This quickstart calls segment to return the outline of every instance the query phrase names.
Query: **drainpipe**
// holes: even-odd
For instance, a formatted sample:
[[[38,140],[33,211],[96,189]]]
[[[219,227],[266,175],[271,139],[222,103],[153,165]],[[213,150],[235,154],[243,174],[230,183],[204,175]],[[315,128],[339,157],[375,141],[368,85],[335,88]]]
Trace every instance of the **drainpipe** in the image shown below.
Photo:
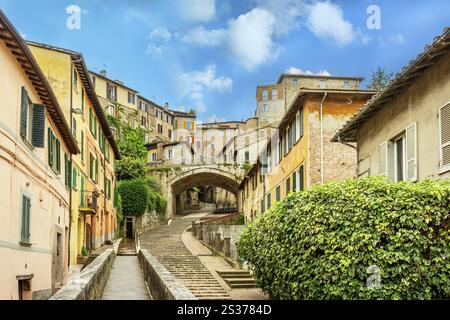
[[[321,184],[325,183],[324,182],[324,151],[323,132],[323,104],[327,96],[327,93],[329,92],[325,92],[322,100],[320,104],[320,140],[321,160]]]

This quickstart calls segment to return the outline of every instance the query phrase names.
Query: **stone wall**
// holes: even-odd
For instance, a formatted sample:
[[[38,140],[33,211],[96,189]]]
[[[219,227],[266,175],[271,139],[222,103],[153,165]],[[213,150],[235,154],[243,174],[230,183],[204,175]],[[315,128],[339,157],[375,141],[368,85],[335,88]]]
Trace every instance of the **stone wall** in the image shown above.
[[[113,249],[108,249],[87,266],[78,276],[72,279],[54,295],[49,300],[97,300],[101,298],[104,288],[109,277],[110,271],[115,258],[115,254]]]
[[[198,300],[193,294],[170,273],[154,256],[150,254],[147,250],[144,249],[139,251],[138,257],[146,280],[152,296],[155,300]]]

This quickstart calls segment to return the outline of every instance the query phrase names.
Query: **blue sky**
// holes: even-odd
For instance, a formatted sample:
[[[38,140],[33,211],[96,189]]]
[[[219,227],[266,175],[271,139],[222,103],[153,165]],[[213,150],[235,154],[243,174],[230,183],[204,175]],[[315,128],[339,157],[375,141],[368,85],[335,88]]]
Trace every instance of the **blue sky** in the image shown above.
[[[332,0],[326,1],[304,0],[101,0],[0,0],[0,7],[27,40],[38,41],[83,52],[89,68],[96,71],[106,68],[110,78],[117,79],[138,90],[143,95],[161,104],[168,102],[173,109],[197,109],[199,120],[243,120],[254,114],[256,85],[262,83],[275,82],[280,74],[286,72],[321,73],[335,75],[362,76],[369,80],[372,71],[381,66],[392,72],[397,72],[450,24],[450,0],[423,1],[419,0]],[[378,6],[381,14],[381,29],[369,29],[367,25],[368,9],[372,5]],[[66,22],[71,15],[66,11],[69,6],[78,6],[81,10],[81,29],[69,29]]]

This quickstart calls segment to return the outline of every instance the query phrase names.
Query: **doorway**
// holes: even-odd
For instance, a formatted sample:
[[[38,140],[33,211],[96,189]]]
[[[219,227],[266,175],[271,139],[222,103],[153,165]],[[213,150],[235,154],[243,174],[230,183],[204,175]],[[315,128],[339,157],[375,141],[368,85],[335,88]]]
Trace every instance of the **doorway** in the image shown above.
[[[63,252],[62,235],[61,233],[57,233],[56,246],[56,283],[57,285],[61,285],[63,281]]]
[[[133,239],[133,218],[126,218],[126,238],[131,239]]]

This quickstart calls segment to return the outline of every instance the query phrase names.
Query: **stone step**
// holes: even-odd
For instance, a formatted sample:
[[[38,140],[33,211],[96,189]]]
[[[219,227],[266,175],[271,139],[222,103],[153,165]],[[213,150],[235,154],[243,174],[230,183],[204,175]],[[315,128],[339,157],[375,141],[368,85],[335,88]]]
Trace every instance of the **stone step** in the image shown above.
[[[232,278],[251,278],[253,277],[249,274],[225,274],[227,275],[220,274],[220,275],[223,279]]]
[[[250,276],[250,272],[245,270],[218,270],[217,273],[222,276],[237,275],[246,275]]]
[[[242,284],[255,283],[254,278],[226,278],[225,281],[229,284]]]
[[[247,284],[229,284],[230,288],[235,289],[246,289],[255,288],[257,287],[256,284],[249,283]]]

